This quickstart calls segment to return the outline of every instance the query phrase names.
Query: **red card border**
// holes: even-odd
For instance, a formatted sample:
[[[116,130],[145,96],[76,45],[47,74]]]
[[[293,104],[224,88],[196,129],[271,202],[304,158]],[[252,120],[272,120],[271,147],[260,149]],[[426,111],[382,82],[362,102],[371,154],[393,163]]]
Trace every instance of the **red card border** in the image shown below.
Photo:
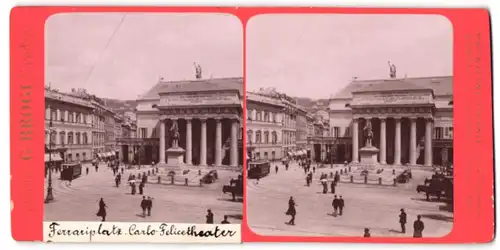
[[[454,64],[453,68],[454,84],[454,153],[455,187],[455,219],[452,232],[445,237],[437,238],[405,238],[321,237],[263,236],[253,233],[248,227],[246,215],[246,198],[243,209],[244,217],[242,226],[243,242],[345,242],[378,243],[444,243],[489,242],[493,240],[495,231],[494,222],[495,218],[493,197],[494,193],[492,97],[492,89],[490,29],[489,12],[483,9],[363,8],[309,8],[303,7],[293,8],[279,7],[267,8],[193,7],[83,7],[55,6],[51,7],[16,7],[11,10],[10,51],[11,55],[11,108],[11,179],[12,219],[12,236],[17,241],[35,241],[43,239],[43,202],[44,196],[43,181],[44,170],[40,166],[44,156],[44,36],[44,25],[49,16],[59,13],[94,12],[156,12],[225,13],[237,16],[244,26],[244,39],[246,35],[246,25],[251,17],[262,14],[430,14],[446,16],[453,25],[454,42],[453,47]]]

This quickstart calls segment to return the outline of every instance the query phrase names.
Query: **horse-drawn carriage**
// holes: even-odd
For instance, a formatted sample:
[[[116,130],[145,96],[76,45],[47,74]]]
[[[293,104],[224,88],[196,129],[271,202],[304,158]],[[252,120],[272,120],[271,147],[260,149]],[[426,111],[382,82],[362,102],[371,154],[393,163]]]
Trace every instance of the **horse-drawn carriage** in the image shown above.
[[[228,185],[224,185],[222,190],[224,194],[227,193],[231,193],[233,202],[234,201],[236,201],[236,197],[243,197],[243,180],[242,175],[239,175],[237,179],[231,179],[230,184]]]
[[[398,183],[405,183],[409,182],[412,177],[411,170],[407,169],[406,169],[396,177],[397,184]]]
[[[435,173],[431,178],[424,181],[424,185],[417,185],[417,193],[424,192],[426,195],[426,200],[429,201],[431,196],[437,197],[437,201],[441,201],[442,197],[446,198],[449,202],[453,200],[453,177],[444,175],[440,173]]]

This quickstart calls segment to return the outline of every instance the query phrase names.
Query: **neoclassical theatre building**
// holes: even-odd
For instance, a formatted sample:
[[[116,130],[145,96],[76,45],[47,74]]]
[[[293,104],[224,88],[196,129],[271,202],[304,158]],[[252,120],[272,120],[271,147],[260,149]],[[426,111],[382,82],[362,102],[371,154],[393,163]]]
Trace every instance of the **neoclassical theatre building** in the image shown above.
[[[453,105],[452,76],[443,77],[395,78],[377,80],[356,80],[350,83],[330,99],[329,110],[331,137],[323,138],[323,144],[315,137],[308,138],[313,143],[320,144],[335,155],[335,161],[340,163],[345,161],[356,163],[360,161],[359,149],[365,146],[366,136],[365,126],[369,121],[372,125],[373,137],[372,145],[379,149],[378,162],[382,164],[407,165],[423,165],[427,166],[452,164],[453,160]]]
[[[179,146],[185,149],[184,163],[188,165],[237,166],[241,165],[243,152],[241,135],[242,99],[243,78],[220,78],[218,79],[201,79],[190,81],[165,81],[161,80],[150,90],[138,99],[136,112],[137,120],[138,138],[121,142],[140,150],[139,158],[146,164],[153,162],[164,164],[167,160],[165,151],[171,147],[171,128],[173,121],[177,121],[180,135]]]

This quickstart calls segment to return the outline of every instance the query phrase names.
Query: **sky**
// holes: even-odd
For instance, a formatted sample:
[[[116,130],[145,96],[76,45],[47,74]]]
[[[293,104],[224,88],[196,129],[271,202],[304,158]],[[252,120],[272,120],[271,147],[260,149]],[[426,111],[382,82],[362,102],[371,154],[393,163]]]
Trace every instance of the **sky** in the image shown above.
[[[263,15],[251,18],[247,26],[247,70],[246,74],[247,90],[256,91],[261,88],[273,87],[292,96],[315,98],[328,98],[339,91],[355,77],[360,80],[389,78],[388,60],[395,65],[397,70],[397,77],[452,76],[453,31],[451,22],[446,17],[435,15],[357,15],[335,14],[301,15]]]
[[[161,77],[168,81],[195,79],[194,61],[201,65],[204,78],[217,77],[243,77],[243,32],[241,22],[234,16],[222,14],[130,13],[72,13],[51,16],[46,23],[45,36],[46,65],[45,84],[62,91],[69,91],[73,88],[83,88],[96,96],[126,100],[135,99],[153,87]]]

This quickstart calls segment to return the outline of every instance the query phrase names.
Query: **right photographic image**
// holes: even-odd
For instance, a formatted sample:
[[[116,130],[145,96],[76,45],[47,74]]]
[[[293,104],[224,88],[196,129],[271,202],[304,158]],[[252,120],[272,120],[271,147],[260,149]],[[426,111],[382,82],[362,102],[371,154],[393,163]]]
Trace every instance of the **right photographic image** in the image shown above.
[[[255,234],[266,236],[398,237],[443,237],[451,233],[454,221],[453,204],[453,26],[446,17],[437,15],[381,14],[270,14],[256,16],[248,20],[246,38],[246,198],[246,220],[249,227]]]

